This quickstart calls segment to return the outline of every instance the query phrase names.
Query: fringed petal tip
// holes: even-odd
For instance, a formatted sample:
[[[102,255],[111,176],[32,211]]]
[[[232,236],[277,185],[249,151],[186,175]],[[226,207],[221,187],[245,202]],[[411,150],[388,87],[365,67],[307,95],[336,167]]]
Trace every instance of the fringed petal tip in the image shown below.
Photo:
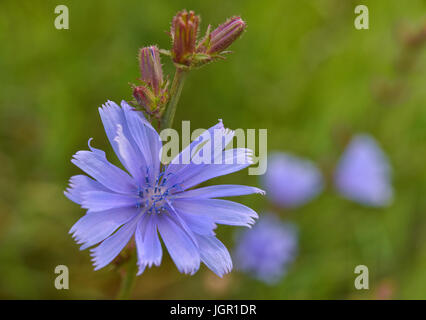
[[[71,187],[67,187],[65,191],[63,191],[63,193],[69,200],[73,201],[75,200],[72,200],[72,197],[70,193],[71,189]]]
[[[72,239],[77,243],[75,244],[82,245],[79,249],[80,251],[87,249],[89,246],[86,245],[84,240],[82,239],[77,235],[76,234],[76,230],[71,229],[69,232],[69,234],[71,234]]]
[[[136,275],[139,276],[144,272],[146,268],[146,264],[138,264],[138,271]]]
[[[196,273],[198,272],[200,265],[197,265],[199,266],[195,268],[191,268],[179,269],[178,267],[179,272],[183,274],[192,276]]]
[[[232,262],[231,260],[231,263],[226,266],[224,270],[221,270],[224,272],[216,272],[212,271],[220,278],[224,278],[222,277],[228,274],[232,271],[233,267]]]
[[[246,228],[247,226],[250,230],[253,227],[256,222],[256,221],[259,217],[257,213],[255,212],[254,211],[252,215],[251,213],[249,220],[247,221]]]
[[[96,249],[92,249],[90,250],[91,254],[90,254],[92,258],[91,261],[93,265],[94,269],[94,271],[97,271],[106,266],[104,264],[103,266],[99,260],[99,257],[95,255],[94,250]]]
[[[193,276],[196,272],[197,273],[199,269],[199,267],[192,269],[188,272],[183,273],[186,274]]]
[[[100,107],[98,107],[98,110],[100,114],[101,115],[106,112],[111,111],[113,109],[117,110],[118,109],[120,108],[114,101],[108,100]]]
[[[121,100],[120,104],[122,108],[127,108],[133,110],[137,110],[129,104],[126,100]]]
[[[138,262],[137,264],[138,268],[138,273],[136,275],[138,276],[142,274],[148,266],[149,269],[153,267],[154,266],[159,267],[161,264],[161,258],[160,260],[152,262],[152,261],[148,263],[142,263]]]

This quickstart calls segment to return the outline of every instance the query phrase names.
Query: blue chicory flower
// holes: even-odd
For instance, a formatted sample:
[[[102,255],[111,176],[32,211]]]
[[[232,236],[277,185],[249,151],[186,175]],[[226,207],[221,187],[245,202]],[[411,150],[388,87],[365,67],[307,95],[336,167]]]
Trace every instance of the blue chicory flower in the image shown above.
[[[296,208],[306,203],[318,195],[323,190],[323,176],[314,163],[309,160],[298,157],[289,153],[279,152],[273,152],[268,157],[268,163],[267,170],[263,178],[263,184],[268,196],[273,203],[281,207],[288,208]]]
[[[251,274],[259,280],[271,285],[277,282],[286,274],[289,264],[295,259],[298,249],[298,238],[295,226],[292,224],[282,222],[276,217],[271,214],[262,214],[262,216],[253,228],[244,232],[238,239],[234,254],[234,258],[236,262],[236,268],[244,272]]]
[[[365,134],[359,134],[354,137],[347,147],[340,160],[335,172],[335,184],[340,193],[346,198],[367,206],[378,207],[385,206],[391,203],[393,196],[393,190],[391,182],[391,170],[388,159],[372,136]]]
[[[252,151],[244,148],[227,150],[222,150],[233,138],[234,132],[224,128],[222,121],[206,131],[186,148],[168,165],[162,166],[160,162],[162,143],[158,134],[141,112],[136,110],[123,101],[121,107],[109,100],[99,111],[108,138],[116,154],[128,173],[107,161],[104,151],[89,146],[90,151],[79,151],[74,156],[71,162],[92,177],[78,175],[71,177],[69,187],[65,193],[68,198],[82,206],[87,212],[70,230],[82,250],[97,245],[91,251],[96,271],[107,265],[119,254],[132,238],[135,239],[140,275],[147,266],[160,265],[162,257],[161,237],[170,255],[180,272],[194,275],[202,262],[220,277],[232,269],[232,262],[226,247],[216,238],[214,230],[217,224],[240,226],[251,226],[258,215],[253,210],[239,203],[215,198],[264,192],[258,188],[239,185],[220,185],[191,189],[193,187],[212,178],[238,171],[250,165]],[[221,164],[195,162],[205,148],[200,149],[201,143],[205,144],[210,143],[212,147],[211,157],[221,157],[228,162]],[[183,164],[178,160],[191,156],[189,164]],[[220,139],[214,139],[217,129],[221,134]],[[236,163],[237,158],[248,159]]]

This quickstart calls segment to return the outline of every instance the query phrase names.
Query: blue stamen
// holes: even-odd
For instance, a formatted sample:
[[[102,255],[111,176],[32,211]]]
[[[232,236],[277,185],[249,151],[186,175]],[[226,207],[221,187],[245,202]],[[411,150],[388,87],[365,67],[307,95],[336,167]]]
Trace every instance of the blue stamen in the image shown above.
[[[156,179],[156,183],[153,187],[149,183],[149,179],[148,175],[145,175],[146,187],[142,190],[138,190],[138,196],[142,199],[137,205],[138,208],[144,207],[148,213],[152,213],[159,214],[166,211],[166,204],[167,198],[175,192],[183,190],[180,184],[176,183],[171,186],[165,187],[167,180],[168,176],[174,175],[174,173],[168,173],[166,176],[164,169],[163,169]],[[147,174],[148,174],[149,170],[147,168]]]

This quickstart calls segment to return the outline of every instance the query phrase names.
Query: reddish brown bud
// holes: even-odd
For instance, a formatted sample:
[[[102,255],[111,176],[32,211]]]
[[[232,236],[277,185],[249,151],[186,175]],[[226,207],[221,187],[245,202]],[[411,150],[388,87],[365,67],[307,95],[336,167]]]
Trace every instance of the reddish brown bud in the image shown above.
[[[171,35],[173,43],[172,54],[173,61],[178,64],[190,66],[192,61],[192,57],[195,52],[195,49],[198,31],[200,18],[192,11],[188,12],[185,9],[176,15],[173,19],[171,29]]]
[[[244,31],[246,27],[246,23],[239,17],[232,17],[218,27],[210,33],[208,32],[205,38],[201,42],[197,51],[206,53],[207,54],[219,54],[231,45],[235,41],[239,38]]]
[[[141,74],[141,78],[143,82],[151,87],[155,95],[159,95],[161,87],[163,84],[163,77],[162,68],[161,64],[159,51],[156,46],[151,46],[140,49],[139,58],[140,68]]]
[[[146,111],[151,112],[156,109],[156,99],[153,93],[150,89],[145,86],[136,86],[134,87],[133,88],[133,95],[136,101],[140,106],[144,107]]]

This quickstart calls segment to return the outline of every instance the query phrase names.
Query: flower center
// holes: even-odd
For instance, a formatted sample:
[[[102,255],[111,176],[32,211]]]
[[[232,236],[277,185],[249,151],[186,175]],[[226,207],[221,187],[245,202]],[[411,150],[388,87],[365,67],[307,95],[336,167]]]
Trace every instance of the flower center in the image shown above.
[[[139,190],[138,194],[140,201],[137,206],[145,209],[147,213],[159,214],[166,211],[167,201],[174,193],[181,190],[180,184],[176,184],[171,186],[167,186],[166,183],[167,179],[166,179],[161,175],[157,179],[157,180],[154,186],[150,186],[147,179],[147,186],[143,189]]]
[[[167,202],[166,200],[167,196],[166,188],[158,186],[153,187],[148,187],[143,190],[139,191],[138,195],[141,200],[139,204],[139,207],[145,208],[147,213],[156,213],[158,214],[165,211],[165,206]]]

